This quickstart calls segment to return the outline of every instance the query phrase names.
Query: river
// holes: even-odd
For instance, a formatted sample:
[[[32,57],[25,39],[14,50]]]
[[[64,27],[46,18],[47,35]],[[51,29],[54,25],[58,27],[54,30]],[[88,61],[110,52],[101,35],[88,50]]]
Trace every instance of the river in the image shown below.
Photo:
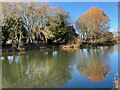
[[[2,64],[2,87],[5,88],[44,88],[48,87],[53,88],[99,88],[112,88],[114,85],[114,81],[113,83],[114,76],[118,70],[118,45],[113,45],[115,46],[111,46],[107,47],[107,46],[90,49],[82,49],[75,51],[66,51],[58,50],[38,51],[30,51],[19,53],[21,52],[11,53],[3,53],[1,58]]]

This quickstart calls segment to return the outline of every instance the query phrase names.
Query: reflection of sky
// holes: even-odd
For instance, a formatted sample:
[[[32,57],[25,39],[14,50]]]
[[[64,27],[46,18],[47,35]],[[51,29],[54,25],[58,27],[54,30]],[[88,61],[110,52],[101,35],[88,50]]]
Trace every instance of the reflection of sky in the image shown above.
[[[13,56],[9,56],[7,57],[10,64],[13,62]]]
[[[19,75],[23,75],[24,78],[23,79],[22,77],[23,82],[16,82],[19,83],[23,83],[26,79],[27,81],[28,76],[33,75],[32,77],[29,77],[29,79],[35,81],[35,83],[39,82],[40,84],[42,79],[41,79],[37,81],[35,79],[31,79],[34,78],[39,78],[39,75],[45,75],[41,77],[43,78],[43,82],[48,82],[45,80],[47,80],[51,81],[47,83],[48,86],[57,84],[61,85],[61,87],[65,87],[70,88],[70,87],[88,88],[96,88],[94,87],[101,88],[99,87],[106,88],[111,88],[113,87],[113,83],[112,81],[114,77],[114,74],[117,72],[118,68],[118,57],[117,48],[111,48],[109,51],[108,47],[106,51],[105,47],[103,50],[98,50],[98,52],[97,53],[96,49],[90,49],[90,51],[89,53],[86,49],[82,50],[84,51],[80,50],[73,52],[54,51],[48,51],[46,55],[45,53],[47,52],[35,52],[33,56],[33,53],[26,54],[25,55],[21,57],[21,56],[14,55],[14,57],[9,55],[7,58],[9,60],[3,60],[4,67],[3,68],[4,73],[6,73],[5,77],[3,73],[3,75],[5,79],[8,78],[11,80],[11,75],[14,77],[13,74],[20,79],[22,78]],[[86,57],[88,62],[93,63],[95,60],[97,67],[101,67],[101,65],[106,65],[108,64],[110,68],[110,73],[107,74],[104,80],[102,80],[99,82],[97,82],[97,83],[91,80],[87,77],[83,75],[81,70],[79,70],[79,64],[85,65],[89,65],[90,64],[85,64],[81,62],[85,59],[86,59]],[[107,57],[99,57],[100,54],[102,53],[104,52]],[[85,68],[86,71],[90,70],[88,69],[90,68]],[[54,83],[51,82],[54,81],[54,78],[56,82]],[[91,60],[91,57],[94,58],[94,60]],[[61,80],[66,80],[63,82],[59,80]],[[13,62],[13,59],[15,59],[15,62]],[[14,73],[18,71],[20,73]],[[92,63],[93,67],[95,66]],[[13,80],[14,78],[13,77],[12,81],[15,81]],[[102,58],[102,62],[101,60],[100,58]],[[44,58],[42,58],[43,55]],[[24,58],[25,56],[26,58],[26,59]],[[47,59],[45,59],[46,56]],[[101,72],[103,70],[102,68]],[[61,84],[59,83],[60,81],[61,83]],[[44,60],[39,60],[42,59]],[[8,62],[10,63],[5,63]],[[67,77],[69,76],[70,78]],[[53,54],[54,52],[54,56]],[[98,62],[100,61],[100,63]],[[10,67],[10,71],[9,69]],[[28,57],[30,58],[27,58]],[[9,70],[6,70],[7,69]]]
[[[118,52],[115,52],[110,55],[110,60],[111,64],[110,62],[111,65],[109,65],[113,68],[111,68],[111,72],[116,73],[118,70]]]
[[[72,79],[70,80],[68,80],[67,84],[66,84],[62,87],[69,88],[112,88],[113,86],[113,81],[112,83],[113,77],[113,75],[106,75],[106,77],[108,77],[103,80],[97,83],[94,82],[84,76],[78,71],[76,66],[75,65],[72,75]]]
[[[68,80],[67,84],[64,85],[64,87],[68,88],[66,87],[72,88],[70,87],[74,88],[78,88],[76,87],[81,88],[92,88],[90,87],[97,88],[102,88],[100,87],[105,88],[111,88],[115,86],[113,85],[114,83],[113,81],[114,77],[118,70],[118,53],[117,49],[115,50],[113,50],[110,54],[108,51],[109,55],[108,53],[108,58],[104,58],[109,60],[103,60],[104,63],[104,61],[107,62],[106,65],[109,65],[110,69],[110,72],[106,75],[105,79],[98,82],[97,83],[92,81],[93,80],[88,79],[87,77],[83,76],[81,72],[77,70],[77,66],[76,64],[79,64],[82,58],[81,59],[82,55],[81,53],[78,55],[76,55],[76,60],[74,61],[78,63],[74,64],[76,63],[74,63],[73,71],[71,75],[72,79],[70,80]],[[83,52],[84,50],[84,53],[88,53],[87,52],[84,48]],[[102,58],[104,59],[103,56]]]
[[[17,65],[19,62],[20,58],[21,57],[17,56],[15,58]]]
[[[110,20],[111,26],[110,30],[112,31],[115,30],[119,29],[118,28],[118,9],[117,2],[100,2],[102,3],[98,2],[50,2],[50,5],[55,6],[60,6],[65,10],[69,12],[71,16],[73,21],[76,21],[79,16],[83,14],[87,11],[88,11],[90,7],[95,7],[102,8],[107,16],[109,17],[111,21]]]

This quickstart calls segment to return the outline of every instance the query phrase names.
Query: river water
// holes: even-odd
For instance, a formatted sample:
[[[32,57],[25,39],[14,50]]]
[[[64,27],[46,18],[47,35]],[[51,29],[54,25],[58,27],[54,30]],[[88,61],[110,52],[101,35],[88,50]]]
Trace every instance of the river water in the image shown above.
[[[75,51],[66,51],[58,50],[38,51],[30,51],[22,53],[3,53],[1,58],[2,64],[2,87],[5,88],[47,88],[45,87],[55,88],[59,87],[60,88],[106,88],[112,88],[114,85],[113,79],[118,70],[118,45],[114,45],[114,46],[94,48],[92,49],[82,49]]]

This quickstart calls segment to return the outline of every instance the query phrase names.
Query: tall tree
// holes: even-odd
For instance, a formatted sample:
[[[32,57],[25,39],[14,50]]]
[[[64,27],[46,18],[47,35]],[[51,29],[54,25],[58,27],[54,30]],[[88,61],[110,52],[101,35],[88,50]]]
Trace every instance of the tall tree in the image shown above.
[[[5,26],[9,29],[4,29],[3,27],[4,34],[5,36],[5,33],[9,32],[9,39],[15,39],[19,44],[19,45],[23,42],[22,40],[24,32],[27,32],[25,38],[26,43],[34,43],[38,42],[39,43],[41,41],[47,43],[47,40],[50,39],[54,42],[57,43],[64,43],[68,41],[68,39],[71,39],[73,35],[69,35],[76,32],[75,31],[74,28],[70,24],[69,20],[69,16],[68,12],[64,11],[62,8],[58,7],[52,7],[48,5],[50,4],[44,3],[39,3],[27,2],[23,3],[19,2],[20,3],[16,2],[18,3],[3,3],[3,10],[2,10],[5,17],[4,20],[4,26]],[[24,31],[23,33],[23,29],[24,27]],[[7,39],[6,35],[5,38]],[[7,22],[8,20],[9,22],[9,23]]]
[[[83,38],[90,38],[91,39],[100,38],[100,36],[102,36],[105,32],[109,30],[110,26],[109,22],[110,20],[107,15],[106,15],[102,9],[94,7],[91,7],[93,8],[89,8],[91,9],[89,10],[84,14],[80,16],[76,22],[76,25],[77,27],[80,31]]]
[[[71,27],[69,20],[69,16],[68,12],[64,11],[62,8],[58,7],[55,7],[51,9],[53,10],[53,11],[51,15],[51,18],[49,18],[48,26],[49,30],[53,33],[53,37],[50,39],[55,43],[67,43],[68,41],[68,39],[70,39],[75,35],[75,31],[73,27],[72,25]]]
[[[24,25],[22,18],[22,14],[23,15],[20,11],[21,9],[22,8],[18,7],[19,3],[3,3],[3,8],[2,12],[4,16],[3,25],[2,30],[5,42],[6,41],[12,39],[12,45],[15,46],[16,46],[17,43],[18,45],[18,49],[22,44],[22,39],[25,37],[22,35],[26,35],[22,33],[26,31],[23,30],[25,30]]]

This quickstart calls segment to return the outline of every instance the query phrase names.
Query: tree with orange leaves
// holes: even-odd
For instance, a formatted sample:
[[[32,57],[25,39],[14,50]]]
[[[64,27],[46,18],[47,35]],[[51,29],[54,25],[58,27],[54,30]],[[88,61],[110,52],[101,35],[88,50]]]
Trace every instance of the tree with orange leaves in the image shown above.
[[[110,24],[109,23],[110,19],[108,17],[104,12],[102,9],[95,7],[93,7],[91,8],[84,14],[80,16],[76,22],[77,29],[79,29],[81,33],[81,37],[84,39],[93,40],[100,38],[102,38],[102,37],[106,31],[107,33],[110,27]]]

